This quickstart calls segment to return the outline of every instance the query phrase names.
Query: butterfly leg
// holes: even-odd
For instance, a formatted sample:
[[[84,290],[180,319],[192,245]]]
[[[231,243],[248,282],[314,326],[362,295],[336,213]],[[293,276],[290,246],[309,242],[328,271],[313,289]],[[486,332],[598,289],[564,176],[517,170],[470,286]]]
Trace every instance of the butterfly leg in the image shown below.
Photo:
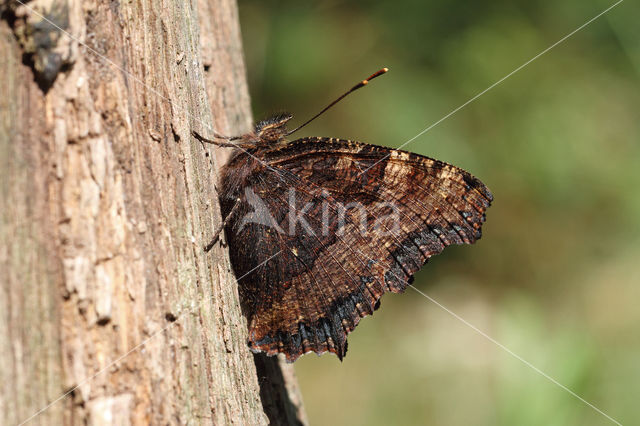
[[[230,212],[223,221],[219,228],[215,231],[211,241],[204,247],[204,251],[206,252],[210,251],[213,247],[218,241],[221,233],[232,218],[235,214],[240,204],[240,199],[238,198],[235,203]]]
[[[223,147],[237,147],[237,145],[229,142],[225,142],[217,141],[210,139],[204,137],[197,132],[192,130],[192,135],[197,139],[202,142],[217,145]],[[220,135],[214,132],[213,134],[215,138],[224,139],[229,141],[238,140],[240,137],[229,137]]]

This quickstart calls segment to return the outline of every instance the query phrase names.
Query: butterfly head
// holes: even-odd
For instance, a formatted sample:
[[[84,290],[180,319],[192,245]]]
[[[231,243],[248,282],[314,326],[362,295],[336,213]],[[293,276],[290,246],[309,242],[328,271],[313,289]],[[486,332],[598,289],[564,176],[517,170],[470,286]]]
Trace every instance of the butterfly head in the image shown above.
[[[257,123],[255,127],[255,132],[261,141],[267,144],[275,143],[281,141],[287,134],[286,124],[292,117],[292,115],[288,113],[283,113]]]

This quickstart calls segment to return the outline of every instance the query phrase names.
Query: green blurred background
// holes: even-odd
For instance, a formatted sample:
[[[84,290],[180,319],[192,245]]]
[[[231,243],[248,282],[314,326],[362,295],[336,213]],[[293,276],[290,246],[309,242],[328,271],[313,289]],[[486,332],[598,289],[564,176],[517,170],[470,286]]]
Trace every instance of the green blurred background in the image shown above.
[[[415,286],[623,424],[640,423],[640,25],[640,6],[627,0],[404,148],[461,166],[482,179],[494,193],[495,201],[488,213],[483,239],[473,246],[449,247],[416,276]],[[562,2],[522,1],[321,1],[240,1],[240,14],[255,118],[283,110],[293,112],[299,124],[347,88],[384,65],[392,71],[348,99],[298,135],[334,136],[397,147],[610,6],[614,2],[570,0]],[[612,424],[609,420],[410,288],[405,295],[386,295],[374,317],[364,319],[349,339],[349,353],[342,364],[333,355],[307,355],[295,364],[311,424],[348,425],[559,425]]]

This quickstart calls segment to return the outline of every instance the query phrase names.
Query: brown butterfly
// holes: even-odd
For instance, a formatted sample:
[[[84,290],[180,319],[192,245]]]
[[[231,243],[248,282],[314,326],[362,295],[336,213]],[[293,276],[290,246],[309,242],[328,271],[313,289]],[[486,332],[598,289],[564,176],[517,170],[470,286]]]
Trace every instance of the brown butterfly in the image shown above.
[[[347,350],[347,336],[362,318],[373,313],[385,292],[402,293],[415,273],[432,257],[451,244],[471,244],[481,237],[481,226],[493,196],[482,182],[464,170],[440,161],[408,152],[352,141],[332,138],[306,137],[289,142],[285,138],[309,123],[343,98],[385,72],[386,67],[359,83],[306,122],[291,131],[285,128],[292,115],[280,115],[258,123],[253,132],[237,137],[214,136],[220,140],[211,140],[192,132],[199,141],[236,149],[222,170],[220,200],[224,223],[204,250],[210,250],[224,228],[228,241],[232,265],[239,280],[239,291],[249,330],[248,345],[253,352],[283,353],[290,363],[311,350],[319,355],[330,350],[342,360]]]

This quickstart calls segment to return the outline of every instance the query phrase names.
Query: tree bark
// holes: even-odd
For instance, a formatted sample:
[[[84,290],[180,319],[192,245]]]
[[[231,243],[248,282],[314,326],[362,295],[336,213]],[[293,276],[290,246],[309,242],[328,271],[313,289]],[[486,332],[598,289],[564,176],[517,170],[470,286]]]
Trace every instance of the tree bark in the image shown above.
[[[221,153],[190,138],[191,129],[236,134],[249,130],[251,119],[235,2],[228,0],[166,1],[38,0],[22,5],[14,0],[0,1],[0,88],[0,189],[0,424],[15,424],[26,420],[42,424],[266,424],[306,423],[292,368],[275,358],[253,356],[246,347],[246,321],[241,315],[236,284],[226,250],[218,244],[208,255],[202,249],[221,221],[216,190],[216,167]]]

